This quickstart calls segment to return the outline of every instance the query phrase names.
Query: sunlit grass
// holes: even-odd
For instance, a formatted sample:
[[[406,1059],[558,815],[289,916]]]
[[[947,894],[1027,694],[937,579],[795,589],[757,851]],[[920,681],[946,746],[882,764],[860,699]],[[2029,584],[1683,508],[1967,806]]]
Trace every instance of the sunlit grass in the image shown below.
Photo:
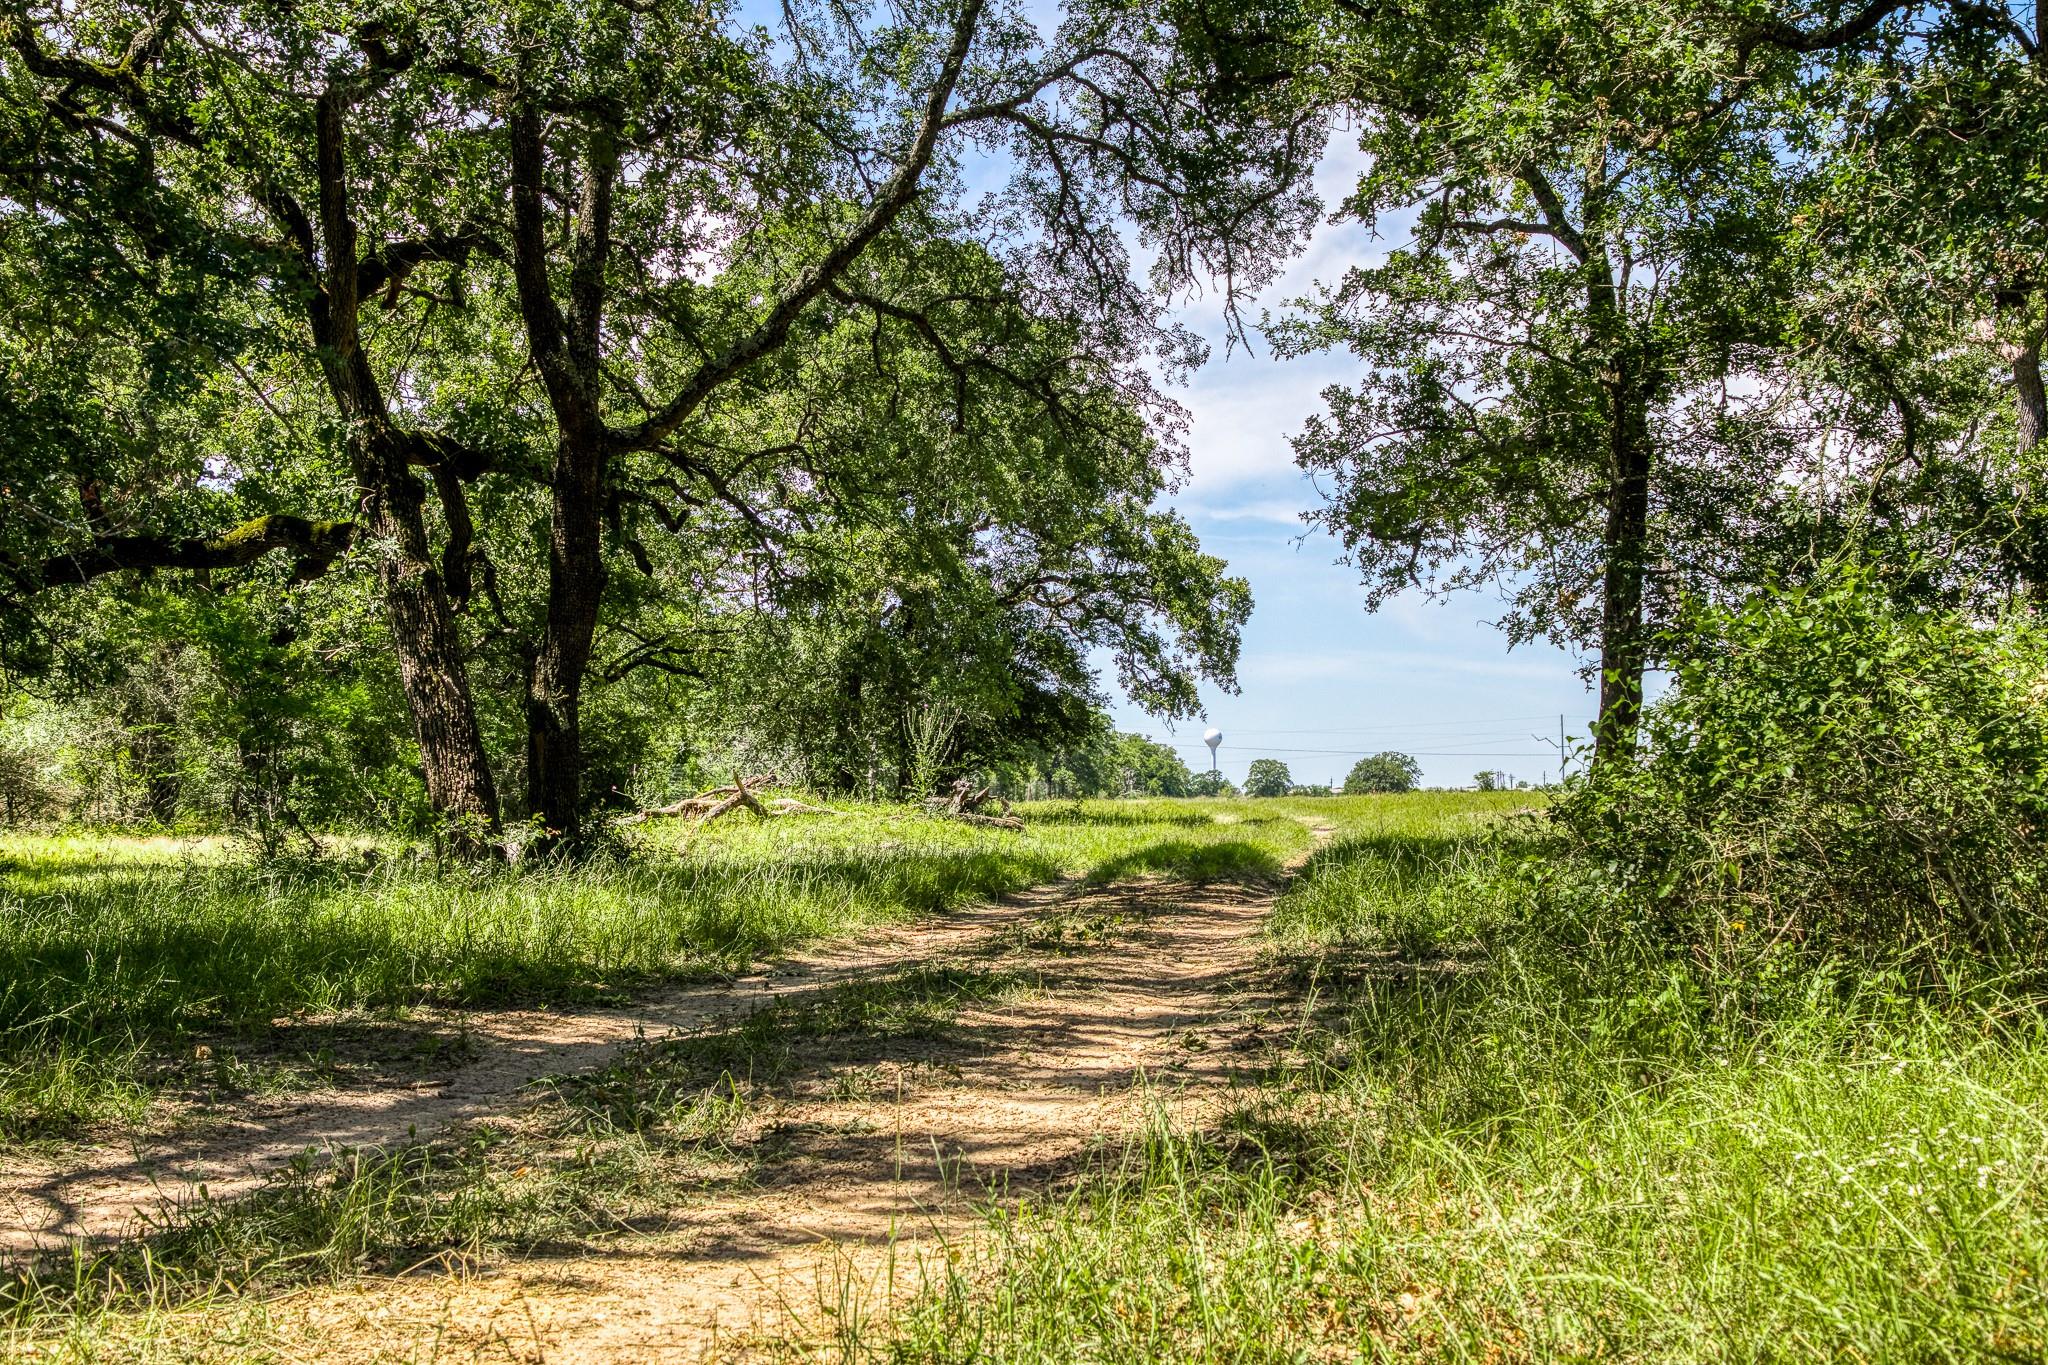
[[[623,1235],[655,1229],[711,1191],[747,1187],[777,1144],[741,1134],[758,1105],[775,1103],[765,1084],[829,1078],[845,1060],[912,1039],[929,1049],[957,1043],[955,1019],[963,1009],[1027,996],[1035,987],[1029,972],[960,962],[918,965],[858,978],[802,998],[780,1000],[725,1024],[675,1038],[640,1042],[600,1069],[547,1080],[511,1113],[450,1135],[398,1135],[383,1149],[299,1159],[244,1198],[190,1203],[151,1234],[122,1245],[41,1261],[0,1279],[0,1345],[34,1343],[42,1353],[90,1359],[153,1350],[174,1359],[209,1317],[260,1323],[262,1297],[298,1286],[433,1267],[447,1271],[507,1253],[600,1251]]]
[[[1341,798],[1325,803],[1338,836],[1322,847],[1276,906],[1270,930],[1279,943],[1294,949],[1346,943],[1385,942],[1415,952],[1470,934],[1489,907],[1480,903],[1491,893],[1485,881],[1465,874],[1492,866],[1502,842],[1528,830],[1544,798],[1536,792],[1421,792],[1401,795]]]
[[[1105,1173],[1045,1198],[1001,1208],[917,1300],[831,1339],[830,1359],[953,1362],[1419,1360],[2040,1360],[2048,1353],[2048,1033],[2033,1002],[1986,994],[1932,1001],[1876,977],[1815,974],[1785,980],[1763,1005],[1726,1006],[1684,961],[1662,957],[1620,925],[1564,922],[1536,885],[1526,796],[1423,795],[1293,802],[1045,804],[1020,835],[871,810],[845,821],[705,831],[628,867],[486,879],[460,894],[546,899],[551,877],[581,877],[619,890],[643,875],[742,886],[768,862],[809,863],[812,894],[854,895],[819,871],[839,861],[989,858],[1023,876],[1226,875],[1257,879],[1308,851],[1310,823],[1336,832],[1279,901],[1270,944],[1278,979],[1297,987],[1298,1024],[1221,1121],[1199,1129],[1162,1118]],[[94,1263],[75,1286],[42,1279],[0,1330],[86,1359],[201,1340],[274,1344],[264,1287],[585,1241],[682,1201],[719,1174],[757,1078],[786,1077],[792,1039],[914,1038],[943,1047],[961,1005],[1034,989],[1007,969],[887,972],[699,1038],[652,1044],[548,1092],[521,1134],[406,1150],[276,1182],[258,1200],[208,1211],[126,1260]],[[969,885],[905,874],[858,884],[874,916],[906,915],[919,888]],[[1093,940],[1106,931],[1079,921],[1044,933]],[[675,958],[687,969],[731,959],[702,949]],[[577,990],[628,979],[578,968]],[[772,918],[754,943],[794,943]],[[609,903],[588,890],[582,921]]]
[[[2034,1361],[2048,1354],[2048,1036],[2036,1003],[1989,994],[1930,1001],[1880,979],[1809,974],[1745,1009],[1719,1002],[1709,982],[1613,925],[1554,925],[1512,825],[1487,833],[1506,802],[1403,798],[1360,812],[1282,901],[1274,925],[1281,965],[1304,992],[1294,1044],[1221,1125],[1199,1131],[1162,1121],[1111,1173],[1059,1198],[992,1212],[989,1235],[908,1310],[842,1344],[848,1357],[946,1362],[1418,1360]]]

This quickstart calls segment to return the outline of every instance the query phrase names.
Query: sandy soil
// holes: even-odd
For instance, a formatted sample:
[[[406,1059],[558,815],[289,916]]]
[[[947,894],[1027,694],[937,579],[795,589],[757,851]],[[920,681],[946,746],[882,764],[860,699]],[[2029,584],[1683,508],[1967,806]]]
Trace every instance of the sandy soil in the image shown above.
[[[1054,1186],[1164,1108],[1191,1119],[1224,1100],[1232,1079],[1286,1023],[1252,984],[1258,933],[1275,890],[1151,880],[1106,889],[1063,883],[785,960],[733,983],[675,991],[618,1010],[471,1015],[472,1060],[448,1077],[392,1091],[338,1091],[252,1106],[230,1124],[125,1151],[97,1150],[59,1165],[0,1158],[0,1250],[128,1235],[204,1185],[216,1199],[247,1190],[297,1154],[399,1142],[516,1109],[529,1082],[605,1064],[643,1039],[717,1028],[764,1006],[918,963],[1024,966],[1040,987],[961,1014],[938,1073],[898,1042],[860,1058],[835,1045],[832,1070],[865,1063],[888,1082],[850,1099],[804,1081],[803,1057],[774,1099],[774,1141],[747,1188],[694,1200],[658,1230],[609,1241],[599,1254],[511,1259],[460,1275],[426,1274],[297,1291],[270,1305],[271,1332],[284,1357],[314,1360],[689,1361],[751,1355],[766,1342],[828,1341],[839,1324],[876,1311],[981,1225],[974,1211],[990,1200]],[[1109,927],[1080,946],[1029,932],[1051,918]]]

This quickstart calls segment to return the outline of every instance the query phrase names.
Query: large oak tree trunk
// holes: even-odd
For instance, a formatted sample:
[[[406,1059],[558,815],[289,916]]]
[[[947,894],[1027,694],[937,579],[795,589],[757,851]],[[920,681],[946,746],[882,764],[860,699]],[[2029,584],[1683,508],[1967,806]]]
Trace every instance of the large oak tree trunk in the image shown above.
[[[544,636],[529,673],[526,703],[529,805],[554,840],[574,849],[581,841],[582,752],[579,704],[591,657],[605,577],[602,555],[603,454],[566,439],[558,450],[553,473],[549,589]]]
[[[2014,562],[2026,594],[2038,612],[2048,600],[2048,507],[2043,507],[2042,481],[2031,475],[2027,458],[2048,434],[2048,391],[2044,391],[2041,363],[2042,336],[2035,319],[2039,304],[2030,290],[2011,288],[1995,292],[1993,312],[1978,322],[1979,336],[1990,343],[2011,376],[2015,423],[2014,455],[2019,463],[2014,472],[2023,492],[2021,533],[2007,539],[2006,550]]]
[[[2044,391],[2041,363],[2041,342],[2036,339],[2023,344],[2015,344],[2002,348],[2012,373],[2017,419],[2016,454],[2026,455],[2048,434],[2048,391]]]
[[[317,162],[320,186],[319,221],[326,257],[325,281],[308,298],[309,317],[331,394],[349,426],[348,454],[363,500],[363,522],[378,556],[378,571],[400,673],[420,749],[429,799],[462,856],[476,856],[488,849],[500,829],[497,797],[472,699],[455,614],[425,526],[426,486],[410,466],[407,443],[391,421],[386,401],[363,349],[360,329],[361,277],[356,228],[350,210],[344,129],[347,93],[331,87],[317,103]],[[309,244],[307,268],[318,279]]]
[[[621,152],[611,130],[601,127],[585,132],[572,239],[566,317],[554,297],[548,266],[547,128],[539,111],[519,106],[510,119],[513,174],[514,274],[528,340],[559,430],[551,477],[549,592],[543,635],[529,668],[526,701],[529,810],[544,826],[542,849],[580,850],[583,761],[579,703],[591,658],[605,579],[602,534],[610,437],[600,409],[602,323],[609,258],[613,187]]]
[[[1652,463],[1649,410],[1654,374],[1630,336],[1627,302],[1603,239],[1590,235],[1576,238],[1575,250],[1586,269],[1586,311],[1593,335],[1606,354],[1597,377],[1607,418],[1599,712],[1594,729],[1594,768],[1631,760],[1636,751],[1648,650],[1644,616]],[[1603,161],[1590,170],[1585,194],[1589,203],[1603,198],[1607,189]]]
[[[499,831],[498,800],[472,698],[455,615],[429,540],[424,514],[425,486],[398,458],[366,449],[358,455],[356,473],[364,492],[365,525],[379,551],[377,570],[400,672],[420,751],[429,800],[436,813],[448,822],[451,840],[462,857],[484,853]]]
[[[2009,365],[2013,381],[2016,422],[2015,456],[2022,461],[2048,436],[2048,392],[2044,392],[2039,337],[2000,346],[2001,356]],[[2036,530],[2032,536],[2016,537],[2023,584],[2037,611],[2048,601],[2048,569],[2041,548],[2048,535],[2039,529],[2048,516],[2039,505],[2040,482],[2030,477],[2023,463],[2019,473],[2023,486],[2034,491],[2027,528]]]

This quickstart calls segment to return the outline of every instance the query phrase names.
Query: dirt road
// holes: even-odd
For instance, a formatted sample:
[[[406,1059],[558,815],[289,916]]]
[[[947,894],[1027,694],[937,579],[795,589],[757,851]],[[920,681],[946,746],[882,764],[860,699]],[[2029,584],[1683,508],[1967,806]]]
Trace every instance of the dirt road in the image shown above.
[[[668,993],[621,1011],[499,1013],[470,1019],[471,1060],[440,1082],[383,1092],[338,1092],[252,1106],[229,1126],[144,1148],[35,1167],[15,1160],[0,1168],[0,1247],[116,1237],[205,1184],[216,1199],[245,1191],[306,1149],[373,1147],[514,1111],[531,1081],[615,1062],[652,1037],[715,1038],[765,1007],[796,1008],[877,980],[998,979],[1016,984],[958,1009],[941,1044],[896,1038],[797,1038],[746,1126],[752,1176],[739,1188],[705,1194],[651,1229],[609,1239],[599,1252],[508,1259],[464,1276],[426,1274],[295,1291],[267,1307],[265,1334],[286,1357],[329,1360],[693,1361],[745,1352],[751,1342],[823,1335],[916,1285],[921,1265],[976,1228],[980,1203],[1057,1185],[1163,1110],[1191,1120],[1224,1100],[1231,1081],[1287,1023],[1252,985],[1259,929],[1278,889],[1149,880],[1108,888],[1061,883],[790,959],[743,980]]]

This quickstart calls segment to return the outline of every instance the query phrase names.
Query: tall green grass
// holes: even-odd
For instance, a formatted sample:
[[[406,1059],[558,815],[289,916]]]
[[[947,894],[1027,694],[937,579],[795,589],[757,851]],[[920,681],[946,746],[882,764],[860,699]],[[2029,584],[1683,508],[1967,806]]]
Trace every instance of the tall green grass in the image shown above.
[[[77,838],[0,840],[0,1137],[60,1136],[93,1121],[135,1118],[161,1089],[218,1081],[189,1064],[192,1038],[263,1038],[276,1020],[342,1012],[596,1001],[669,980],[731,970],[820,936],[913,917],[1069,875],[1270,875],[1309,838],[1297,820],[1253,805],[1093,802],[1031,808],[1024,832],[977,827],[885,807],[853,808],[845,817],[655,827],[632,857],[595,865],[479,871],[438,869],[395,857],[286,869],[253,865],[223,843]]]
[[[1545,888],[1556,869],[1523,862],[1514,825],[1486,837],[1479,803],[1445,802],[1426,812],[1392,803],[1321,854],[1275,915],[1280,964],[1305,991],[1295,1042],[1219,1127],[1197,1131],[1162,1122],[1113,1169],[1059,1198],[992,1215],[989,1238],[910,1310],[840,1347],[847,1357],[926,1361],[1729,1360],[1995,1361],[2048,1357],[2048,1032],[2036,1005],[1986,986],[1931,1000],[1879,975],[1822,971],[1732,993],[1584,900]]]
[[[1420,953],[1474,934],[1493,908],[1479,902],[1488,889],[1485,879],[1470,875],[1497,859],[1501,839],[1527,827],[1540,809],[1541,795],[1527,792],[1420,792],[1298,804],[1325,809],[1324,819],[1339,836],[1321,848],[1279,900],[1269,928],[1280,944],[1298,952],[1345,946],[1389,945]]]

